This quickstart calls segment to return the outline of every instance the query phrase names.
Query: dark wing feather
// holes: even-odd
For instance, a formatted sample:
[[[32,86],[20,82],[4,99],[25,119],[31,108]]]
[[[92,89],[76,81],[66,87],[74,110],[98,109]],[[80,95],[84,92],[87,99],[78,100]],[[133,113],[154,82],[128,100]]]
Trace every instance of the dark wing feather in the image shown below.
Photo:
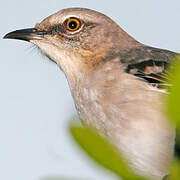
[[[166,82],[168,76],[167,67],[170,63],[171,58],[176,55],[176,53],[166,50],[144,46],[142,47],[134,48],[128,51],[124,52],[120,55],[120,59],[121,63],[125,65],[125,70],[126,72],[134,75],[148,82],[152,85],[160,88],[162,86],[169,86]]]

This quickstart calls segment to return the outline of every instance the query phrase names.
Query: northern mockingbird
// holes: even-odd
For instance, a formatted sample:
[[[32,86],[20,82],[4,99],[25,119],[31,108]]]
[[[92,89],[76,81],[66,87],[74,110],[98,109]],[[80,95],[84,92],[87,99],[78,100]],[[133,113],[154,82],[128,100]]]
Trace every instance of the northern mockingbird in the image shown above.
[[[147,46],[137,41],[120,28],[115,22],[108,17],[98,12],[92,10],[80,8],[71,8],[62,10],[46,18],[40,23],[36,24],[35,28],[19,30],[9,33],[3,38],[26,40],[38,46],[44,55],[49,57],[52,61],[56,62],[65,74],[69,84],[76,108],[80,118],[84,124],[93,128],[103,136],[109,139],[123,155],[130,167],[137,173],[151,179],[160,180],[168,174],[169,165],[172,159],[173,155],[175,139],[175,129],[171,124],[166,116],[163,104],[163,96],[167,95],[160,85],[163,84],[167,66],[170,60],[176,53],[166,50],[159,49]]]

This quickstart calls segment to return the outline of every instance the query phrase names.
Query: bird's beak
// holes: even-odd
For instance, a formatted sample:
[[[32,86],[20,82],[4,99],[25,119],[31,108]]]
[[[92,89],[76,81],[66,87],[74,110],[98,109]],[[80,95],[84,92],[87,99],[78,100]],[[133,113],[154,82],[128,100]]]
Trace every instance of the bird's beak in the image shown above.
[[[28,29],[23,29],[14,31],[7,34],[2,38],[7,39],[15,39],[28,41],[33,40],[42,40],[45,34],[46,36],[47,32],[43,31],[38,31],[38,30],[34,28],[30,28]]]

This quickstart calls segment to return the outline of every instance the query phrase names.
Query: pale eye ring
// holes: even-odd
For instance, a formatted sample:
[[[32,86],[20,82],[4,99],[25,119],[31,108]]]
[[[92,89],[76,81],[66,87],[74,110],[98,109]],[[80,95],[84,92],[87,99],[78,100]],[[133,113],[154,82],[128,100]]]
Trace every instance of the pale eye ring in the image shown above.
[[[81,27],[81,23],[80,20],[74,17],[70,17],[72,18],[67,19],[65,22],[66,29],[72,32],[76,31]]]

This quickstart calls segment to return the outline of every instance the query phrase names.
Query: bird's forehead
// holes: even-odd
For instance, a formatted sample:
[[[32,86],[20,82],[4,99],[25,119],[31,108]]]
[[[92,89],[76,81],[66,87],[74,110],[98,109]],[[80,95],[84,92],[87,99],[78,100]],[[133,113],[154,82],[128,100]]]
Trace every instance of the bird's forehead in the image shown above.
[[[61,24],[67,19],[71,17],[75,17],[80,19],[84,21],[85,22],[92,22],[96,23],[107,22],[112,22],[112,20],[103,14],[100,13],[93,10],[82,8],[67,8],[69,9],[64,9],[59,11],[56,13],[52,15],[51,15],[43,20],[43,21],[39,24],[45,28],[46,27],[47,27],[59,24]]]

